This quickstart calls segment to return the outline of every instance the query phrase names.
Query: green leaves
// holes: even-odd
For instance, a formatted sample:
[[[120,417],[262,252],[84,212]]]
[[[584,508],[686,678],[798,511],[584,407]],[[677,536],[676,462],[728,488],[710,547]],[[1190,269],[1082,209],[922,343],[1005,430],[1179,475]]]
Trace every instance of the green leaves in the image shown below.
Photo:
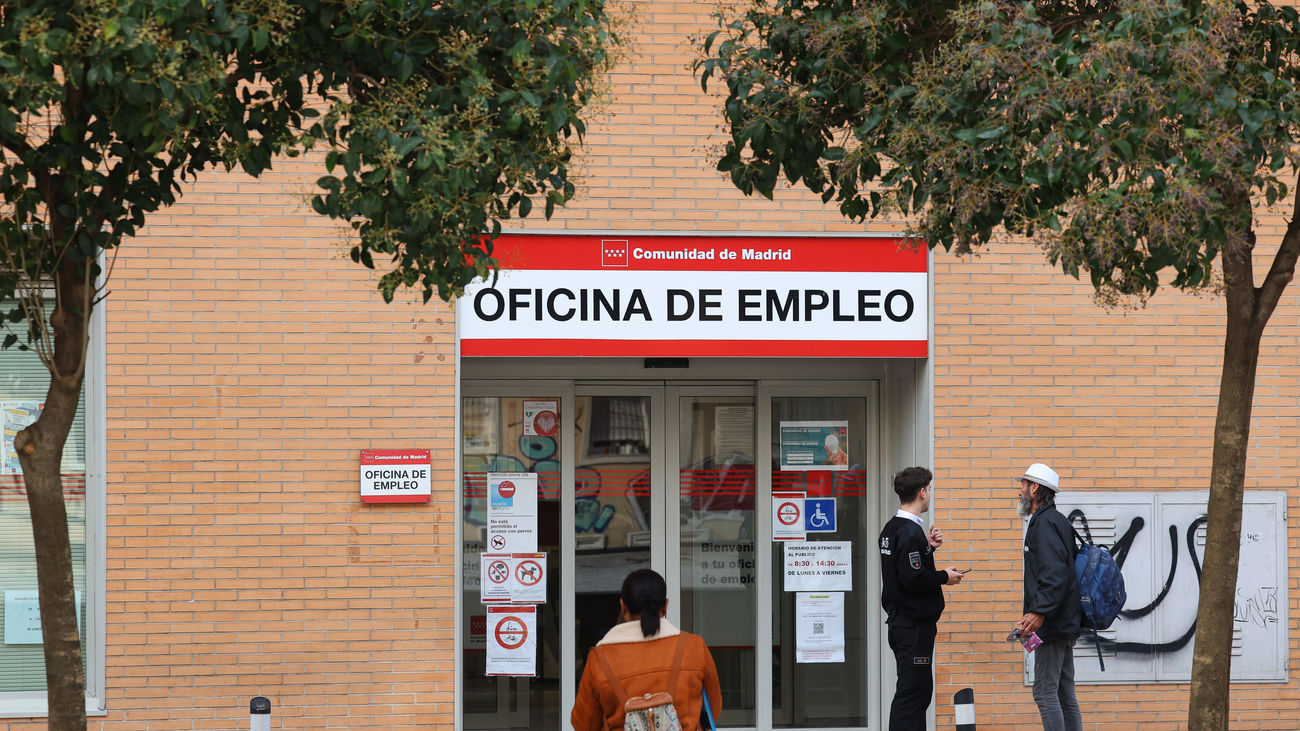
[[[1129,0],[1081,9],[1076,3],[921,3],[868,6],[846,0],[771,0],[723,21],[703,45],[695,67],[703,80],[726,85],[722,113],[731,135],[717,165],[741,191],[772,196],[776,169],[855,219],[899,211],[915,220],[913,234],[962,254],[988,241],[997,229],[1035,238],[1066,273],[1086,271],[1099,287],[1130,293],[1148,292],[1160,285],[1159,271],[1172,268],[1174,286],[1205,286],[1221,247],[1245,239],[1252,195],[1272,204],[1287,186],[1276,176],[1299,161],[1295,136],[1300,127],[1299,13],[1262,4],[1248,6],[1222,0],[1190,5],[1169,0]]]
[[[279,157],[324,144],[327,172],[311,205],[317,213],[347,221],[357,233],[353,259],[366,266],[392,266],[380,287],[387,298],[409,285],[448,299],[492,265],[484,242],[501,229],[500,220],[530,214],[535,200],[545,199],[547,216],[575,194],[568,176],[570,146],[586,127],[580,116],[617,42],[601,2],[352,2],[348,0],[271,0],[212,3],[206,0],[126,1],[85,5],[26,0],[0,12],[0,194],[7,219],[1,219],[0,244],[40,279],[71,258],[90,261],[141,227],[148,214],[176,201],[185,179],[216,165],[260,176]],[[53,135],[26,136],[36,114],[55,120]],[[0,277],[0,301],[11,302],[15,279]]]

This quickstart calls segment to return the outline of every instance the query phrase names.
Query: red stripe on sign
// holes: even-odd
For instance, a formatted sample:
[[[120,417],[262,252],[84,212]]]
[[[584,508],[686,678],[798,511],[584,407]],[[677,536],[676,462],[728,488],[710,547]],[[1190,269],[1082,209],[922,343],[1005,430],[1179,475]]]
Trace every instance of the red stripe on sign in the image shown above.
[[[404,503],[427,502],[431,501],[431,495],[396,495],[392,496],[361,496],[362,503]]]
[[[726,271],[893,272],[927,272],[927,247],[914,240],[893,237],[729,236],[587,234],[580,235],[504,234],[494,241],[493,255],[504,270]]]
[[[416,449],[412,450],[360,450],[361,465],[387,465],[408,464],[417,465],[422,464],[426,465],[431,464],[431,451],[427,449]]]
[[[566,339],[461,339],[461,356],[472,357],[667,357],[765,357],[926,358],[929,345],[924,340],[860,341],[714,340],[588,340]]]

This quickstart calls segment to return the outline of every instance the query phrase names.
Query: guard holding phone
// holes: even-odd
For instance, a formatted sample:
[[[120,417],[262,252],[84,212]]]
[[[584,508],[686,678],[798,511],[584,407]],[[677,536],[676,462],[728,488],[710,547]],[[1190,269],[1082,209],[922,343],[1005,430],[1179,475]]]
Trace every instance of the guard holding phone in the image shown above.
[[[892,485],[902,504],[897,514],[886,523],[879,538],[882,573],[882,606],[887,614],[889,644],[896,657],[897,685],[890,712],[889,731],[926,731],[926,714],[933,691],[932,659],[938,620],[945,606],[942,586],[959,584],[963,573],[953,566],[940,570],[935,570],[934,551],[944,540],[938,526],[932,526],[927,533],[921,516],[929,510],[932,493],[932,473],[924,467],[909,467],[896,474]]]

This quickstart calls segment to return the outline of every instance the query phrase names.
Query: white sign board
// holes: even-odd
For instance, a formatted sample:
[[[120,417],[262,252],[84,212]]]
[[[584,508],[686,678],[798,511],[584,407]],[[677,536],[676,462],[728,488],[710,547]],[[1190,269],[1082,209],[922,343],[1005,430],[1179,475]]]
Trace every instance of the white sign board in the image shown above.
[[[539,553],[529,554],[481,554],[481,602],[486,603],[503,602],[522,604],[546,602],[546,555]]]
[[[1074,648],[1077,683],[1186,682],[1190,680],[1200,586],[1198,566],[1204,562],[1207,491],[1173,491],[1155,492],[1062,492],[1057,498],[1057,508],[1088,541],[1111,550],[1124,575],[1127,599],[1124,609],[1110,628],[1099,632],[1106,669],[1101,672],[1091,632],[1084,632]],[[1286,492],[1247,490],[1244,497],[1239,571],[1234,595],[1235,605],[1231,675],[1233,682],[1286,681],[1291,643],[1288,593]]]
[[[487,643],[486,660],[486,676],[513,676],[530,677],[535,675],[536,661],[536,606],[488,606],[487,611],[486,636]]]
[[[510,472],[510,473],[487,473],[488,504],[487,513],[487,553],[535,553],[537,549],[537,473]]]
[[[804,504],[805,494],[801,492],[772,492],[772,539],[779,541],[788,540],[801,541],[806,538],[804,518]]]
[[[431,500],[431,452],[427,449],[407,449],[403,450],[360,450],[360,494],[362,502],[379,503],[427,502]]]
[[[796,595],[796,663],[839,663],[845,661],[845,641],[844,596],[843,592],[817,593],[807,593],[801,592]]]
[[[493,282],[471,282],[456,305],[462,354],[473,356],[675,356],[679,357],[756,356],[787,357],[795,348],[802,357],[926,357],[928,348],[928,265],[925,247],[902,239],[821,236],[735,237],[672,235],[603,236],[586,234],[506,234],[494,240],[493,255],[501,265]]]
[[[817,541],[813,542],[793,542],[784,544],[785,567],[784,591],[810,592],[852,591],[852,545],[850,541]]]

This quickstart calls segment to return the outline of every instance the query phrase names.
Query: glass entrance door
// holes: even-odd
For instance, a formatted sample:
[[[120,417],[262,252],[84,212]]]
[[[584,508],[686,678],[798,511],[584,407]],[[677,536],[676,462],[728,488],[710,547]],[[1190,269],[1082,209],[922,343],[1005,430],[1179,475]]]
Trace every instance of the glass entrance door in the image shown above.
[[[680,627],[705,638],[717,666],[724,704],[719,726],[754,726],[757,699],[755,674],[757,625],[755,621],[757,564],[756,547],[761,531],[756,527],[756,410],[752,388],[722,389],[670,388],[668,402],[676,417],[675,439],[669,457],[675,479],[675,511],[678,527],[675,583],[679,590]]]
[[[663,451],[662,388],[638,387],[579,387],[575,397],[572,459],[574,464],[574,551],[575,677],[581,677],[589,651],[619,620],[621,583],[627,574],[640,568],[662,570],[664,550],[662,497]]]
[[[654,568],[668,579],[670,622],[705,637],[718,667],[725,705],[718,725],[733,728],[876,728],[880,718],[880,624],[873,538],[883,510],[881,444],[874,384],[785,382],[680,385],[652,382],[605,385],[566,382],[550,386],[516,382],[466,386],[461,408],[462,544],[460,702],[464,728],[564,730],[589,650],[619,619],[619,591],[624,576],[638,568]],[[546,602],[537,608],[537,657],[530,677],[488,676],[486,611],[481,596],[488,476],[492,472],[538,473],[537,550],[547,556]],[[853,566],[851,587],[843,596],[844,660],[831,663],[810,662],[799,651],[796,593],[786,589],[784,542],[773,540],[771,491],[803,492],[834,512],[835,532],[809,532],[806,539],[849,542]],[[798,469],[783,457],[782,424],[839,428],[836,450],[826,449],[826,469]],[[548,404],[556,408],[554,431],[524,425]]]

